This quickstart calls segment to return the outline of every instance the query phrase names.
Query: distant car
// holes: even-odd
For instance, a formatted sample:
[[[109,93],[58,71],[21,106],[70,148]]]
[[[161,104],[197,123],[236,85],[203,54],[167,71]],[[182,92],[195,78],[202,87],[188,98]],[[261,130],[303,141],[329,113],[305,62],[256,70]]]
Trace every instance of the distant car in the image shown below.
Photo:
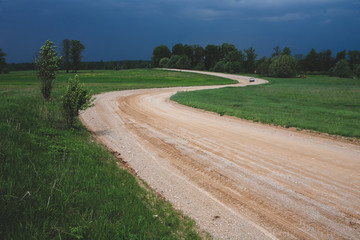
[[[254,78],[250,78],[249,81],[250,82],[255,82],[255,79]]]

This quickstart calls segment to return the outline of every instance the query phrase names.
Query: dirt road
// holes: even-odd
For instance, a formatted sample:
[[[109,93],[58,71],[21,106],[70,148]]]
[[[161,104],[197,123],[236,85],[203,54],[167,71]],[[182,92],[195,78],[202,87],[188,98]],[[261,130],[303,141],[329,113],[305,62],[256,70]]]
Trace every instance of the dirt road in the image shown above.
[[[98,139],[114,151],[119,152],[124,159],[149,185],[171,202],[177,208],[194,218],[200,227],[212,234],[217,239],[360,239],[360,146],[256,123],[190,108],[170,101],[169,97],[178,91],[184,91],[214,87],[191,87],[111,92],[98,95],[94,107],[81,114],[82,121],[94,134]],[[226,76],[239,81],[240,86],[248,85],[248,78],[236,76]],[[264,83],[264,80],[256,79],[255,84]]]

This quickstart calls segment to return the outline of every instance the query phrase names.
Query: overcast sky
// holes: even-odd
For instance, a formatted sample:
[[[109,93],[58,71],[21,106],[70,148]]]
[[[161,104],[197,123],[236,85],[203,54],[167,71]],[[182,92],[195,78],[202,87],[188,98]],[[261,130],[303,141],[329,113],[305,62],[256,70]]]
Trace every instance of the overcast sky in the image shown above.
[[[64,38],[80,40],[85,46],[83,61],[96,61],[150,59],[155,46],[165,44],[171,49],[175,43],[192,44],[199,44],[204,47],[208,44],[220,45],[224,42],[233,44],[240,50],[253,46],[260,57],[265,56],[270,56],[275,46],[290,47],[293,54],[300,53],[307,54],[313,47],[318,51],[330,49],[335,53],[342,50],[360,50],[360,0],[0,0],[0,47],[7,55],[6,59],[8,63],[17,62],[32,62],[35,54],[48,38],[53,41],[59,46]]]

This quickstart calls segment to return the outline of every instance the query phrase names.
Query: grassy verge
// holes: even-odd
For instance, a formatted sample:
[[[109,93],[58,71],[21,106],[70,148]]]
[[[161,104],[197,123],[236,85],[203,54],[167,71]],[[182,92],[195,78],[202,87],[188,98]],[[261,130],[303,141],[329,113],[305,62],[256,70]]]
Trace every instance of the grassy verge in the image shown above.
[[[59,97],[65,90],[63,86],[69,75],[60,74],[51,99],[48,103],[41,97],[35,72],[15,72],[8,75],[0,75],[0,234],[0,239],[200,239],[193,221],[177,212],[167,203],[156,197],[154,193],[139,186],[138,182],[130,173],[117,167],[116,161],[112,155],[101,146],[95,143],[84,127],[78,121],[74,129],[67,129],[59,104]],[[80,73],[80,80],[96,92],[108,90],[207,84],[208,79],[211,84],[230,81],[199,75],[148,70],[132,70],[134,71]]]
[[[284,79],[266,78],[271,82],[267,85],[251,86],[243,88],[225,88],[213,90],[205,90],[193,92],[180,92],[173,96],[172,100],[189,106],[203,109],[221,114],[229,115],[251,120],[288,127],[293,127],[349,137],[360,138],[360,81],[357,79],[345,79],[323,76],[310,76],[309,78],[303,79]]]

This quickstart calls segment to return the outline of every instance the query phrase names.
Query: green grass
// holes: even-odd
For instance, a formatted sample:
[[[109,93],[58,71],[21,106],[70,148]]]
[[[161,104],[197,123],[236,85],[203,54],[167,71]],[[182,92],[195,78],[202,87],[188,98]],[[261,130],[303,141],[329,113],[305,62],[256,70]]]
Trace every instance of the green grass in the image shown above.
[[[153,69],[137,69],[133,70],[111,71],[112,70],[81,71],[78,73],[80,81],[85,84],[87,88],[91,89],[95,93],[118,90],[127,90],[143,88],[160,88],[167,87],[188,86],[211,85],[216,85],[236,83],[235,81],[218,77],[192,73],[159,70]],[[36,71],[20,71],[18,72],[12,72],[6,75],[0,75],[0,89],[29,88],[37,88],[39,85],[39,81],[37,78]],[[56,85],[57,86],[54,90],[53,95],[58,96],[63,88],[66,86],[68,79],[74,75],[71,73],[67,74],[62,71],[57,74]]]
[[[305,79],[284,79],[266,78],[271,82],[267,85],[251,86],[240,88],[233,88],[231,87],[213,90],[205,90],[193,92],[179,92],[171,99],[182,104],[215,112],[222,115],[224,114],[255,121],[287,127],[293,127],[349,137],[360,138],[360,79],[346,79],[323,76],[311,76]]]
[[[60,108],[59,97],[64,93],[68,74],[59,74],[51,100],[47,102],[42,98],[35,71],[28,72],[14,72],[0,77],[0,239],[200,239],[194,222],[176,211],[167,203],[155,196],[153,192],[140,186],[138,180],[125,170],[119,168],[114,157],[103,147],[97,144],[78,120],[73,129],[68,129]],[[80,80],[95,92],[124,89],[228,83],[229,81],[218,78],[192,74],[151,70],[132,70],[130,71],[109,71],[80,73]]]

